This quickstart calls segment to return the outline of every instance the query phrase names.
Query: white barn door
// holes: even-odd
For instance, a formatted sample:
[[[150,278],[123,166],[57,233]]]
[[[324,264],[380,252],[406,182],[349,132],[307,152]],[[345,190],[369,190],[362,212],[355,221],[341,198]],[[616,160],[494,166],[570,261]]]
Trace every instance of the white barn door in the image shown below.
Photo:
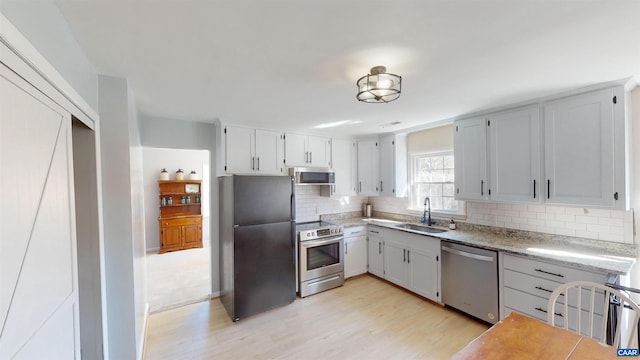
[[[77,276],[77,257],[72,168],[71,123],[70,115],[6,67],[0,63],[0,359],[80,359]]]

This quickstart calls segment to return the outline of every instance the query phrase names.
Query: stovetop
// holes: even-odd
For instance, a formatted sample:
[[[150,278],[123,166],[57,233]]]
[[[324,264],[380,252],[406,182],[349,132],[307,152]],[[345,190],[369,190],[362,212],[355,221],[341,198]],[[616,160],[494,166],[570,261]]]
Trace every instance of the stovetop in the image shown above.
[[[300,241],[304,241],[334,236],[342,235],[343,231],[343,226],[323,221],[313,221],[315,222],[298,223],[296,226],[296,230]]]
[[[299,232],[310,230],[314,230],[334,226],[338,226],[338,225],[324,221],[312,221],[314,222],[297,223],[296,226],[296,231]]]

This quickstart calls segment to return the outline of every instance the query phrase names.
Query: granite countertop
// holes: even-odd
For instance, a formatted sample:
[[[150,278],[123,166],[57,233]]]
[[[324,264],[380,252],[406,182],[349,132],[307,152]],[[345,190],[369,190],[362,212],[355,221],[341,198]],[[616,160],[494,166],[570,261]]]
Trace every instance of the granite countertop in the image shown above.
[[[551,260],[557,263],[569,265],[587,270],[620,274],[628,274],[636,259],[636,249],[635,245],[624,244],[572,237],[532,232],[465,224],[458,224],[458,230],[448,230],[442,233],[425,234],[413,230],[398,228],[396,224],[412,222],[378,218],[351,217],[330,219],[329,221],[348,227],[369,224],[423,235],[457,243],[543,260]]]

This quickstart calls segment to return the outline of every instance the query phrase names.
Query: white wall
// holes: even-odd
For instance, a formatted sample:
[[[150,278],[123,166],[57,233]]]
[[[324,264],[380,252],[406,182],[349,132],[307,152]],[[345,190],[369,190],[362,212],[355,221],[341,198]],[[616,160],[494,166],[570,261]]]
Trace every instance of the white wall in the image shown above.
[[[137,130],[137,121],[130,105],[130,94],[126,80],[112,77],[99,76],[99,95],[102,175],[105,268],[109,353],[112,359],[140,359],[143,334],[144,308],[146,304],[146,295],[140,290],[146,290],[144,279],[144,212],[141,203],[140,170],[141,160]]]
[[[135,104],[135,100],[133,92],[127,87],[130,157],[130,172],[131,180],[132,238],[134,269],[135,322],[135,327],[137,350],[137,355],[140,359],[144,345],[144,337],[146,318],[148,314],[149,306],[147,298],[146,252],[145,237],[145,217],[146,213],[144,203],[143,159],[139,128],[139,121]]]
[[[0,11],[31,43],[64,78],[82,97],[93,109],[98,109],[98,75],[97,71],[78,44],[72,34],[65,19],[52,0],[30,1],[19,1],[1,0],[0,5]]]
[[[165,168],[169,171],[171,179],[175,179],[175,171],[181,167],[185,172],[186,180],[190,171],[195,169],[199,179],[203,180],[203,184],[209,185],[210,154],[208,150],[189,150],[143,147],[143,174],[145,194],[146,236],[147,251],[154,251],[159,249],[159,227],[157,219],[159,215],[158,192],[158,181],[160,169]],[[201,190],[202,194],[201,201],[203,220],[203,241],[211,241],[210,224],[210,191],[209,186],[202,186]]]

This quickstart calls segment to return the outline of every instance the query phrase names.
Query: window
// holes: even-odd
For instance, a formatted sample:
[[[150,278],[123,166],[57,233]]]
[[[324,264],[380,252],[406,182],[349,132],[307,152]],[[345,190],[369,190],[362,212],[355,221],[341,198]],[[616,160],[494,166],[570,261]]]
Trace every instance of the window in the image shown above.
[[[464,202],[455,200],[454,169],[454,156],[452,151],[447,152],[411,155],[411,209],[420,210],[424,209],[425,197],[429,197],[432,211],[450,214],[464,214]]]

